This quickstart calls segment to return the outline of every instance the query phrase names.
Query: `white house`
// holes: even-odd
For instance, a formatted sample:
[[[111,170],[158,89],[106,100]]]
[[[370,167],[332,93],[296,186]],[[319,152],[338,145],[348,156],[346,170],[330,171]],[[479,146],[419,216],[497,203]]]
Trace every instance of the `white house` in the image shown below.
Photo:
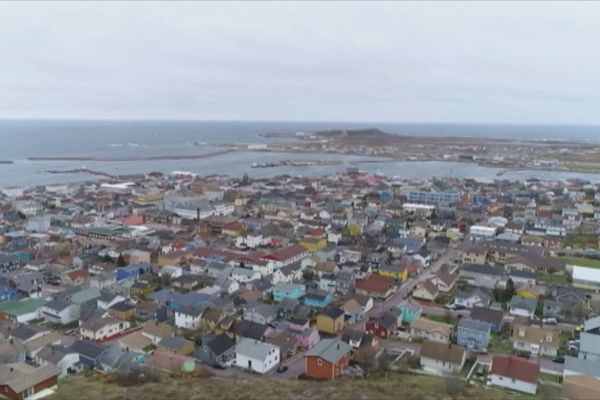
[[[496,226],[472,225],[469,232],[471,240],[482,239],[492,239],[496,236],[498,229]]]
[[[421,348],[420,359],[420,363],[424,370],[433,373],[442,375],[455,374],[459,374],[466,360],[466,352],[463,347],[451,344],[447,344],[428,340],[424,342]]]
[[[158,273],[160,277],[162,277],[167,275],[171,278],[177,278],[182,276],[183,275],[183,271],[182,267],[169,265],[166,265],[160,269],[159,273]]]
[[[498,386],[513,390],[535,395],[537,391],[538,376],[540,368],[538,364],[530,362],[523,358],[512,356],[494,356],[488,376],[488,385]]]
[[[97,300],[97,307],[104,310],[108,310],[109,308],[115,304],[122,302],[126,300],[126,298],[120,295],[107,292],[101,295]]]
[[[239,283],[248,283],[257,280],[261,280],[261,272],[250,269],[238,267],[234,267],[231,272],[230,279]]]
[[[201,318],[203,313],[201,309],[187,308],[175,311],[175,325],[180,328],[191,329],[196,329],[200,326]]]
[[[244,338],[237,344],[236,349],[235,365],[243,369],[247,369],[258,373],[263,374],[276,367],[277,367],[280,361],[280,348],[274,345],[247,338]]]
[[[83,338],[91,340],[106,340],[125,332],[130,326],[130,322],[111,317],[107,317],[105,318],[98,318],[89,320],[80,326],[80,333]]]
[[[58,299],[56,299],[45,304],[41,309],[41,314],[44,319],[55,324],[66,325],[78,320],[80,316],[80,305],[72,302]]]
[[[35,362],[41,366],[50,365],[55,365],[60,370],[59,379],[66,377],[69,373],[73,373],[81,369],[78,365],[80,360],[79,354],[62,345],[48,344],[35,354],[34,358]]]

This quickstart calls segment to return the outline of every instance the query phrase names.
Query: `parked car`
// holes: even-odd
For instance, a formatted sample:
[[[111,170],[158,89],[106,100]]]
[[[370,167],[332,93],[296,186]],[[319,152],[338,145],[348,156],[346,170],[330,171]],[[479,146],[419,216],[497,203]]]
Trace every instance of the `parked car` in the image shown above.
[[[556,363],[563,364],[565,363],[565,357],[561,356],[557,356],[553,358],[552,361]]]
[[[288,366],[283,365],[279,365],[281,366],[277,367],[277,373],[283,373],[287,371],[288,370]]]
[[[542,321],[543,324],[546,325],[557,325],[558,323],[557,319],[555,318],[544,318]]]

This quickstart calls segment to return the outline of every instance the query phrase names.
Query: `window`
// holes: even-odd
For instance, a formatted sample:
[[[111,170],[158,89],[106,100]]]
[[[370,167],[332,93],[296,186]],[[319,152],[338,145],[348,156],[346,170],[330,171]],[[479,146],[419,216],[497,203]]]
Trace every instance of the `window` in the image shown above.
[[[322,366],[322,364],[323,364],[321,359],[318,359],[317,361],[317,365]]]

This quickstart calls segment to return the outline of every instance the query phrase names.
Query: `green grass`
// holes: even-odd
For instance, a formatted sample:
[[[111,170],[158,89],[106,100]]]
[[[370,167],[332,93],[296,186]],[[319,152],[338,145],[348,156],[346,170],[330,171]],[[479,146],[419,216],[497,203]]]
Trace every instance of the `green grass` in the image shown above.
[[[496,333],[492,333],[491,336],[489,346],[490,346],[490,350],[496,353],[511,353],[513,349],[512,341],[508,338],[503,338],[502,334]]]
[[[570,283],[569,277],[566,272],[565,274],[561,275],[545,274],[541,274],[539,275],[539,279],[543,282],[549,285],[565,285]]]
[[[423,316],[427,319],[437,322],[448,324],[453,324],[453,322],[452,318],[442,317],[443,316],[430,315],[426,315],[428,316]]]
[[[591,259],[587,258],[579,257],[561,257],[559,258],[568,264],[587,267],[594,268],[600,268],[600,260]]]
[[[412,400],[433,399],[440,400],[463,399],[479,399],[492,400],[515,399],[531,400],[538,399],[559,399],[560,392],[551,394],[545,391],[543,397],[519,394],[496,388],[463,384],[458,385],[459,389],[452,391],[452,380],[429,376],[391,372],[377,374],[365,379],[343,378],[328,382],[309,381],[293,379],[283,380],[261,377],[237,379],[179,377],[175,378],[166,377],[159,383],[150,383],[125,388],[108,382],[105,377],[95,375],[87,377],[81,375],[68,377],[60,381],[57,392],[48,399],[59,400],[81,399],[84,393],[86,400],[114,400],[137,399],[152,400],[175,399],[215,400],[236,398],[252,400],[326,398],[331,400],[344,399],[403,399]]]
[[[557,383],[562,383],[562,377],[559,375],[550,374],[546,373],[540,372],[539,376],[539,380],[542,381]]]
[[[568,235],[565,239],[565,245],[577,249],[598,249],[598,239],[597,235],[581,234],[575,235]]]

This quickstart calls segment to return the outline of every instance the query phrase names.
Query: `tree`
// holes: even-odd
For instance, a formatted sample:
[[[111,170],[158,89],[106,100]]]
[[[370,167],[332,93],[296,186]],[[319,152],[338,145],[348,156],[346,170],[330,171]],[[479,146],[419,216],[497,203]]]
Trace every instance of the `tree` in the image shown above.
[[[513,297],[516,292],[513,281],[509,278],[506,283],[506,285],[502,294],[502,301],[504,302],[508,302]]]
[[[122,267],[127,266],[127,264],[124,258],[122,253],[120,253],[117,259],[117,265],[118,267]]]

